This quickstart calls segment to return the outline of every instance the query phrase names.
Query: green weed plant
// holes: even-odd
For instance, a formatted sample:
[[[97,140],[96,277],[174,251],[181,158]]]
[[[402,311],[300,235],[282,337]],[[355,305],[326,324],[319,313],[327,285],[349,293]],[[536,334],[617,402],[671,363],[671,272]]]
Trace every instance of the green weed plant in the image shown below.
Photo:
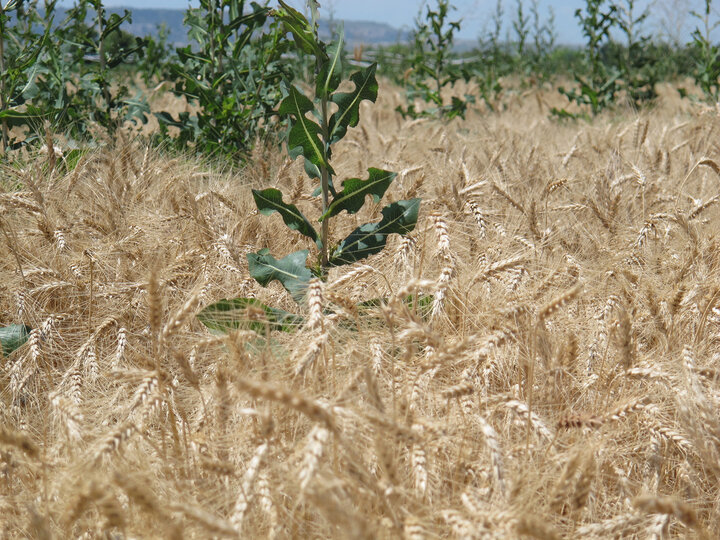
[[[451,63],[455,32],[461,29],[461,21],[449,21],[450,11],[456,8],[447,0],[437,0],[435,7],[427,6],[425,18],[417,17],[414,35],[414,55],[412,69],[409,74],[406,90],[408,102],[408,107],[399,106],[397,110],[405,117],[416,118],[422,116],[442,117],[450,119],[458,116],[464,118],[469,103],[474,103],[475,99],[473,95],[466,95],[462,98],[453,95],[449,104],[444,102],[442,94],[445,87],[453,87],[463,76],[463,72]],[[430,106],[418,111],[413,103],[417,97]]]
[[[367,179],[350,178],[343,181],[338,190],[335,183],[336,172],[332,164],[334,146],[360,121],[360,104],[364,101],[375,102],[378,94],[375,64],[354,72],[345,80],[353,89],[344,93],[338,90],[343,80],[344,70],[342,32],[334,43],[328,44],[320,40],[316,23],[308,21],[304,15],[280,0],[280,8],[273,12],[274,17],[293,38],[296,47],[315,59],[316,75],[312,90],[308,95],[289,81],[285,81],[286,94],[276,113],[289,121],[287,148],[291,158],[302,158],[307,176],[319,183],[316,193],[321,199],[321,214],[316,220],[320,225],[319,229],[293,204],[285,202],[283,192],[274,188],[251,191],[258,211],[267,216],[278,213],[287,227],[306,237],[311,244],[310,249],[300,250],[278,259],[267,248],[247,255],[250,275],[264,287],[277,279],[298,304],[304,304],[310,281],[314,278],[325,279],[330,268],[351,264],[382,251],[390,234],[406,235],[415,228],[421,199],[401,200],[383,207],[380,221],[363,224],[338,243],[331,246],[329,223],[344,213],[357,214],[370,196],[376,204],[380,201],[396,176],[395,172],[369,167]],[[207,326],[218,323],[212,315],[251,304],[246,299],[222,300],[205,309],[200,318]],[[273,308],[260,305],[275,328],[285,329],[287,321],[298,321],[295,317]],[[316,254],[315,261],[308,264],[311,250]]]

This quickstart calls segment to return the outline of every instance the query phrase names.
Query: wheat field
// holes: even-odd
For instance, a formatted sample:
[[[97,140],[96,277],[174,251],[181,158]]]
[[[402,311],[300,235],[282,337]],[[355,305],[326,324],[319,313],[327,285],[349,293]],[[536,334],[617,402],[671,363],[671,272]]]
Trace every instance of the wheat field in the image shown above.
[[[720,526],[720,253],[719,249],[720,111],[672,99],[668,90],[654,109],[638,112],[623,108],[586,124],[549,121],[550,92],[518,93],[501,113],[474,112],[464,121],[403,120],[394,110],[403,96],[385,82],[376,105],[363,104],[362,121],[336,148],[334,167],[342,177],[361,176],[370,165],[400,172],[385,199],[423,198],[418,226],[409,237],[393,237],[383,252],[356,265],[332,270],[326,282],[313,283],[311,308],[299,308],[276,282],[264,289],[249,277],[245,254],[268,246],[276,257],[307,247],[301,234],[283,228],[280,216],[258,216],[249,189],[273,186],[315,219],[321,211],[301,167],[276,146],[258,147],[246,168],[231,171],[216,164],[167,155],[125,135],[86,154],[72,171],[50,170],[48,152],[28,154],[21,166],[3,168],[0,189],[0,326],[23,323],[33,328],[28,343],[0,363],[0,538],[643,538],[715,538]],[[306,316],[294,333],[271,331],[270,339],[246,326],[228,335],[211,334],[195,315],[213,301],[244,296]],[[377,215],[379,206],[334,220],[334,240]],[[251,311],[235,315],[263,323],[263,312]]]

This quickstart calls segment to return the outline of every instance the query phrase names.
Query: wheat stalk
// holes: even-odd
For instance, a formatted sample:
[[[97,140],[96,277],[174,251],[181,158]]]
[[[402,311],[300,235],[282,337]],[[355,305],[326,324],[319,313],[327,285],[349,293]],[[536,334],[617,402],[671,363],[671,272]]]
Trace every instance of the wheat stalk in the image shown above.
[[[258,473],[269,447],[268,443],[264,441],[256,450],[246,469],[234,507],[229,521],[237,531],[239,535],[242,534],[243,523],[247,511],[254,497],[255,493],[254,486]]]
[[[302,462],[298,476],[301,493],[305,492],[312,481],[315,477],[324,452],[325,445],[330,435],[330,431],[326,428],[319,425],[313,427],[308,436],[308,441],[304,449]]]

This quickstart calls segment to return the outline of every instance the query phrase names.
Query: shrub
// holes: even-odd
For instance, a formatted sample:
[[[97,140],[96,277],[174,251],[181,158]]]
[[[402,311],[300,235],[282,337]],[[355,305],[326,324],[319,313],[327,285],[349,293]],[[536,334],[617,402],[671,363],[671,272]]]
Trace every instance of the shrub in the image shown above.
[[[291,74],[285,67],[280,55],[288,49],[278,23],[272,20],[267,32],[263,30],[268,20],[269,8],[254,2],[248,3],[243,0],[200,0],[200,8],[189,8],[184,19],[192,45],[177,49],[178,61],[169,66],[170,75],[175,81],[174,93],[198,107],[196,112],[183,112],[176,118],[167,112],[156,113],[163,138],[171,138],[177,148],[184,150],[192,146],[198,152],[244,158],[258,138],[273,130],[270,120],[281,97],[280,82],[291,78]],[[170,135],[169,127],[178,128],[177,135]]]

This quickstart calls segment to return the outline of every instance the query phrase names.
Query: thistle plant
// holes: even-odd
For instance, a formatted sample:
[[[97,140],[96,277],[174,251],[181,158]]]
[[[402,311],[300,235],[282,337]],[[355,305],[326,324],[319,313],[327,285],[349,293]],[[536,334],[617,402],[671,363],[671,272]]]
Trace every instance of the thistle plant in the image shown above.
[[[334,43],[328,45],[319,39],[315,12],[310,22],[299,12],[280,0],[280,8],[272,13],[293,37],[297,48],[315,60],[315,86],[311,95],[307,95],[287,81],[287,94],[280,104],[277,112],[279,116],[289,119],[290,128],[287,141],[290,158],[302,157],[308,177],[320,182],[319,195],[322,199],[319,231],[295,205],[284,202],[282,191],[272,188],[252,191],[259,213],[269,215],[278,212],[287,226],[308,238],[317,250],[317,263],[306,266],[310,250],[297,251],[277,261],[267,249],[247,255],[250,274],[263,286],[277,279],[297,302],[302,302],[309,282],[314,277],[324,278],[329,268],[353,263],[383,250],[389,234],[407,234],[415,228],[421,199],[396,201],[382,209],[382,220],[376,223],[367,223],[357,228],[338,244],[331,247],[330,222],[344,212],[354,214],[361,210],[368,195],[379,202],[397,174],[380,168],[368,168],[368,179],[351,178],[344,180],[339,191],[335,187],[336,172],[331,164],[333,148],[360,119],[360,103],[365,100],[375,102],[377,96],[376,63],[353,73],[348,77],[355,89],[348,92],[337,91],[343,79],[343,52],[342,31]]]
[[[511,64],[508,53],[503,48],[501,37],[503,28],[504,12],[502,0],[498,0],[494,11],[491,17],[492,26],[485,37],[481,37],[479,41],[481,55],[488,60],[480,63],[475,74],[480,96],[490,110],[494,111],[503,90],[500,79],[505,73],[504,69]]]
[[[619,58],[619,65],[622,76],[622,86],[626,90],[628,99],[638,107],[658,97],[654,86],[659,82],[659,74],[652,61],[651,54],[652,36],[641,34],[642,26],[650,16],[650,5],[638,14],[637,0],[625,0],[615,3],[617,14],[616,20],[619,31],[624,36],[625,44],[624,50]]]
[[[442,95],[443,88],[453,85],[464,76],[450,61],[454,42],[454,34],[461,29],[461,21],[449,21],[450,12],[455,9],[449,0],[438,0],[434,10],[428,4],[424,21],[418,16],[414,33],[414,51],[413,68],[410,74],[407,96],[410,105],[406,108],[399,106],[396,110],[404,116],[415,118],[422,116],[440,116],[451,119],[457,116],[464,118],[468,104],[474,102],[474,96],[466,95],[462,98],[453,96],[450,104],[445,104]],[[412,102],[417,97],[432,106],[422,111],[416,110]]]
[[[605,6],[606,0],[586,0],[584,9],[577,9],[575,15],[580,23],[585,37],[587,41],[584,53],[587,73],[582,75],[576,71],[574,77],[580,91],[573,89],[567,90],[563,87],[559,87],[559,91],[571,101],[582,107],[589,107],[593,116],[599,114],[602,110],[611,106],[614,102],[618,86],[618,79],[621,74],[617,69],[608,67],[603,60],[602,54],[603,48],[611,39],[611,33],[617,22],[617,7],[613,4]],[[552,113],[561,118],[579,116],[553,107]]]
[[[695,49],[696,63],[693,76],[697,84],[703,92],[706,99],[716,102],[720,96],[720,85],[717,81],[720,77],[720,47],[713,43],[712,32],[720,25],[720,21],[711,23],[712,9],[712,0],[705,0],[703,9],[699,12],[692,10],[691,15],[699,22],[692,34],[693,41],[691,45]]]
[[[175,116],[171,112],[165,111],[154,113],[160,125],[160,140],[170,140],[177,149],[185,151],[191,148],[203,153],[246,159],[257,138],[274,135],[276,126],[270,120],[274,113],[274,108],[281,97],[279,82],[291,74],[282,56],[288,47],[275,23],[268,24],[269,9],[265,4],[243,0],[201,0],[198,7],[189,8],[184,18],[191,44],[177,49],[177,59],[168,64],[169,79],[175,81],[174,94],[197,106],[192,112],[184,111]],[[169,128],[176,128],[175,134]]]
[[[43,35],[37,35],[28,27],[23,28],[18,24],[11,24],[10,14],[14,11],[17,18],[18,13],[24,14],[22,10],[23,4],[14,0],[0,0],[0,156],[4,156],[7,150],[21,146],[23,141],[15,141],[9,132],[13,127],[28,126],[37,121],[38,111],[33,107],[27,107],[26,102],[31,91],[32,82],[37,70],[37,60],[48,42],[49,26]]]
[[[516,13],[512,25],[516,39],[515,47],[519,65],[523,65],[526,61],[526,47],[530,33],[530,19],[525,13],[522,0],[516,0]]]

